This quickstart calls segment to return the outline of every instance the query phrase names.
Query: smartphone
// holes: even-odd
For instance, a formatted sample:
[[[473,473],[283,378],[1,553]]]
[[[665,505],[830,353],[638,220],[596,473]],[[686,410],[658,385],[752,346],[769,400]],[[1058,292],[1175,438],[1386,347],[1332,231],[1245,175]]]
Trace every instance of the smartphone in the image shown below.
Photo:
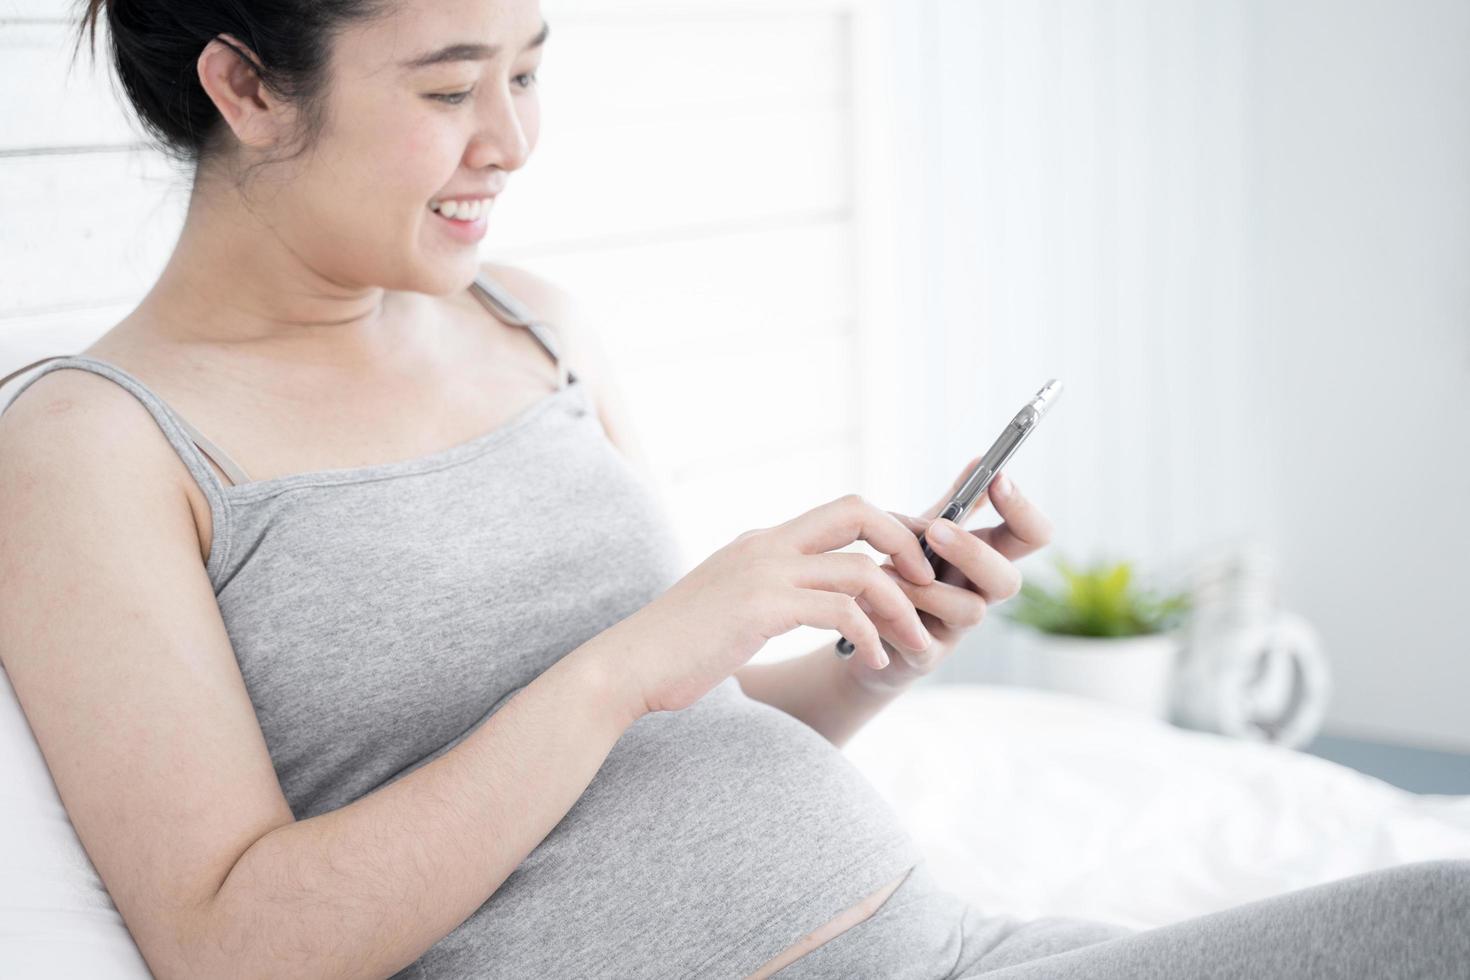
[[[960,487],[937,515],[963,527],[963,522],[998,473],[1035,429],[1059,396],[1063,386],[1059,380],[1051,379],[1029,400],[1020,409],[967,476]],[[947,565],[930,547],[922,534],[919,539],[924,556],[934,568],[937,577]],[[854,653],[856,647],[843,636],[836,643],[837,655],[846,659]]]

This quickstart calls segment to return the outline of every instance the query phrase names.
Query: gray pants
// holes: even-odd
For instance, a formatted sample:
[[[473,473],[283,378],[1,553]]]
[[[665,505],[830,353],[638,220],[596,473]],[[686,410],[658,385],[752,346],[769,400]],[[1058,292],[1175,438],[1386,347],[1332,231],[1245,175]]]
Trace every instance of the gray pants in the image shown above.
[[[1027,920],[982,915],[963,900],[939,887],[925,864],[920,863],[872,916],[778,972],[772,980],[845,980],[882,977],[886,980],[1043,980],[1195,980],[1200,977],[1251,980],[1358,980],[1470,980],[1470,860],[1437,860],[1405,864],[1324,883],[1155,928],[1139,930],[1108,923],[1056,917]]]

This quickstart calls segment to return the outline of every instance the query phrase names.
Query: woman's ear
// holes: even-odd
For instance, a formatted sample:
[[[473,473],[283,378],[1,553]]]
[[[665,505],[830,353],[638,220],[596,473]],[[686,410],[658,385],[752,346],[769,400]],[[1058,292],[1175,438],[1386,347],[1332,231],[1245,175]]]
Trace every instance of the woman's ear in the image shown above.
[[[294,118],[293,108],[277,98],[262,81],[255,67],[259,63],[256,54],[230,34],[221,34],[209,42],[200,54],[197,64],[200,83],[240,142],[247,147],[267,148],[283,141]]]

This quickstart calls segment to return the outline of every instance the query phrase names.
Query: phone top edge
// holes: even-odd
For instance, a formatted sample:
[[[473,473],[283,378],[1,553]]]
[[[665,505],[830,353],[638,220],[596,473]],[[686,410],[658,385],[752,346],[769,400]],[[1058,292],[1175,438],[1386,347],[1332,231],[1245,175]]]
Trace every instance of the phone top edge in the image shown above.
[[[1038,415],[1043,415],[1058,399],[1063,389],[1062,382],[1054,378],[1047,381],[1032,399],[1031,406],[1036,409]]]
[[[958,521],[963,520],[995,477],[1058,398],[1063,388],[1061,381],[1054,378],[1049,380],[1016,415],[982,458],[950,503],[958,516],[950,519]]]

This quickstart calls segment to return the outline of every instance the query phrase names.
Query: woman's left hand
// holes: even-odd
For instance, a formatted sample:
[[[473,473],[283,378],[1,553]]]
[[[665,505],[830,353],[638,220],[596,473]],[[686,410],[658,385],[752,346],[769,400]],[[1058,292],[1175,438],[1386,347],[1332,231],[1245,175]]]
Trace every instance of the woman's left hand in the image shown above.
[[[873,618],[890,661],[886,667],[875,668],[856,655],[843,661],[854,681],[865,690],[889,694],[932,672],[954,650],[965,633],[983,621],[989,607],[1018,594],[1023,578],[1013,562],[1048,544],[1054,527],[1044,513],[1021,494],[1002,470],[976,504],[977,510],[988,500],[1003,520],[999,525],[968,531],[949,521],[935,521],[938,514],[980,459],[972,459],[942,498],[917,518],[890,511],[917,535],[925,534],[931,550],[947,565],[934,582],[922,586],[911,582],[888,560],[880,566],[909,598],[933,640],[928,648],[919,652],[891,640],[899,634],[886,619]],[[953,532],[951,541],[943,541],[936,531],[941,526]]]

